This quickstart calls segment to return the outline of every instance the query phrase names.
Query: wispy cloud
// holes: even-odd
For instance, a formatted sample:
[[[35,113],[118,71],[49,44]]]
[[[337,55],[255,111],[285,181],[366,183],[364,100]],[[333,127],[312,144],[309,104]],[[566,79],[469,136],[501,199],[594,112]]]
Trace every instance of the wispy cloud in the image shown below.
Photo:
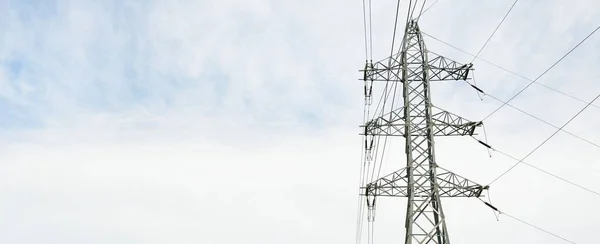
[[[79,2],[9,3],[4,22],[11,23],[4,28],[3,58],[4,86],[5,106],[13,107],[17,104],[28,104],[26,108],[11,109],[37,126],[45,125],[46,118],[68,118],[71,114],[89,111],[120,113],[142,106],[153,114],[168,108],[196,108],[198,115],[215,115],[249,117],[262,123],[277,123],[295,120],[317,126],[331,111],[330,105],[340,108],[347,100],[348,89],[341,90],[340,81],[333,75],[338,73],[327,61],[337,62],[344,60],[331,55],[331,46],[320,47],[318,43],[324,40],[306,34],[313,31],[294,15],[286,15],[295,11],[286,6],[265,1],[249,5],[228,2],[218,3],[191,3],[174,1],[137,4],[114,2],[93,3]],[[289,13],[277,11],[273,8],[281,8]],[[319,55],[324,59],[310,60]]]

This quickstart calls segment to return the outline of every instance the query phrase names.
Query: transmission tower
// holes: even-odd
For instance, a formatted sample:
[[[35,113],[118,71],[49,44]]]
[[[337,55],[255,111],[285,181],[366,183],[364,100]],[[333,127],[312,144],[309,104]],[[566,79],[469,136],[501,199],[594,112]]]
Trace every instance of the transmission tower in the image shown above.
[[[405,141],[406,167],[380,178],[374,179],[361,186],[361,194],[366,199],[369,215],[369,222],[374,221],[375,202],[378,197],[408,197],[405,226],[405,244],[426,243],[449,244],[449,239],[444,212],[441,203],[441,197],[480,197],[488,187],[480,185],[438,166],[435,156],[434,136],[472,136],[476,128],[482,125],[482,122],[472,122],[437,107],[431,103],[430,81],[467,80],[473,64],[461,64],[427,50],[417,22],[412,20],[407,23],[400,52],[376,63],[368,62],[362,71],[365,84],[365,106],[371,106],[374,83],[383,82],[402,86],[402,99],[398,98],[397,102],[403,102],[395,109],[391,108],[388,114],[382,109],[379,117],[375,117],[362,125],[361,134],[365,137],[366,163],[373,164],[374,141],[379,137],[404,137]],[[382,97],[385,106],[390,98],[384,90]]]

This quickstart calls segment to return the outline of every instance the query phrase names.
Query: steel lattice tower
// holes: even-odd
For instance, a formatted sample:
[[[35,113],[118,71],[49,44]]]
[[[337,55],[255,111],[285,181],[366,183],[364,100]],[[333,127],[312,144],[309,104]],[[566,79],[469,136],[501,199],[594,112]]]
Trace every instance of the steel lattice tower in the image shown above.
[[[361,186],[361,195],[366,196],[369,212],[374,211],[375,199],[380,196],[408,198],[405,226],[406,231],[405,244],[426,243],[449,244],[449,238],[440,197],[479,197],[487,187],[475,183],[438,166],[435,156],[434,136],[473,136],[476,127],[482,126],[482,122],[472,122],[434,106],[431,102],[430,81],[459,80],[467,80],[473,64],[460,64],[427,50],[417,22],[412,20],[407,25],[403,40],[401,51],[379,62],[368,62],[363,72],[365,85],[366,104],[370,104],[373,84],[379,81],[390,82],[401,82],[403,102],[399,108],[368,121],[362,127],[367,149],[367,160],[372,160],[369,155],[373,149],[373,138],[380,136],[402,136],[405,140],[406,167]],[[375,221],[372,217],[368,221]]]

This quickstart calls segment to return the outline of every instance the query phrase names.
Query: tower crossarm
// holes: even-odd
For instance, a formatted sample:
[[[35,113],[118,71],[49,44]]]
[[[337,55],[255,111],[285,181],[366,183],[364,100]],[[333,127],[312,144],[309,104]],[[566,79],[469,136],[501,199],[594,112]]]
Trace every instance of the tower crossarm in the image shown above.
[[[471,64],[461,64],[457,62],[442,56],[428,50],[428,54],[429,59],[428,64],[430,72],[430,81],[458,80],[467,80],[469,71],[473,69]]]
[[[394,136],[403,136],[404,130],[404,115],[403,108],[399,108],[390,112],[386,114],[373,119],[367,122],[363,126],[363,133],[360,135]]]
[[[432,107],[433,134],[436,136],[457,136],[474,135],[476,128],[482,125],[482,122],[472,122],[442,109],[436,107]],[[360,135],[389,136],[405,136],[404,117],[403,108],[400,108],[367,122],[363,127],[363,131]],[[427,133],[427,129],[426,125],[418,125],[411,128],[412,134],[414,136],[424,135]]]
[[[483,124],[481,121],[477,122],[473,122],[456,115],[437,107],[433,106],[432,120],[434,123],[434,129],[435,135],[441,135],[448,136],[457,135],[461,136],[470,135],[468,136],[474,135],[475,129]]]
[[[360,70],[363,74],[362,80],[369,81],[390,81],[395,82],[401,81],[402,74],[401,71],[402,70],[401,55],[400,54],[396,54],[375,63],[367,62],[364,69]]]
[[[440,167],[436,167],[437,175],[436,175],[439,186],[439,197],[481,197],[483,190],[490,188],[487,186],[483,186]],[[361,194],[368,196],[403,197],[408,197],[408,180],[406,167],[374,181],[362,188]],[[427,197],[423,195],[430,191],[427,186],[420,186],[415,188],[415,196]]]

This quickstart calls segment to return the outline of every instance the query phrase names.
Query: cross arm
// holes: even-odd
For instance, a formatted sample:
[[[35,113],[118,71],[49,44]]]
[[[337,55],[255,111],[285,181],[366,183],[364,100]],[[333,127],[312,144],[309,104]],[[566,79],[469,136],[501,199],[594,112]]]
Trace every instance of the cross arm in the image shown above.
[[[360,70],[363,74],[362,80],[367,81],[401,81],[402,75],[401,71],[402,67],[401,56],[400,54],[396,54],[375,63],[367,62],[364,69]]]
[[[431,81],[457,80],[466,80],[468,77],[469,71],[473,69],[471,64],[461,64],[457,62],[437,54],[430,51],[428,53],[428,64],[430,72],[429,75]]]
[[[482,125],[482,122],[475,122],[469,121],[457,115],[436,107],[432,107],[433,134],[436,136],[457,136],[474,135],[476,128]],[[405,122],[403,108],[401,108],[367,122],[363,127],[362,135],[393,136],[405,136],[405,130],[404,126]],[[411,135],[426,135],[427,131],[427,124],[418,124],[411,127]]]
[[[439,192],[440,197],[481,197],[483,190],[490,188],[487,186],[483,186],[465,178],[440,167],[436,167],[436,180],[438,184]],[[366,185],[365,187],[362,187],[361,195],[372,196],[403,197],[408,197],[408,185],[407,168],[403,168]],[[415,188],[415,195],[418,195],[424,192],[428,192],[430,189],[424,189],[428,186],[424,186]]]

